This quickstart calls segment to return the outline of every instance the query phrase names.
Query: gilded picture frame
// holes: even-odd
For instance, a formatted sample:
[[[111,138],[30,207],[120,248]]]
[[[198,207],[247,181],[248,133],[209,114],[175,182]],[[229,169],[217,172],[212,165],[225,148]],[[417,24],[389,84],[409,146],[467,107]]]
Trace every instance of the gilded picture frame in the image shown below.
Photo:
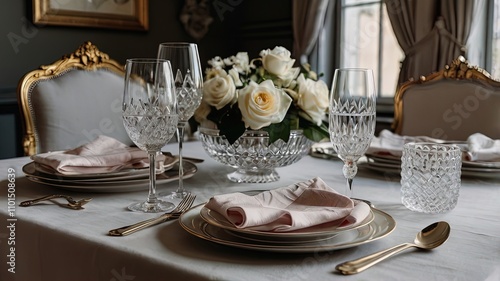
[[[76,1],[44,0],[33,0],[33,23],[39,26],[45,25],[68,26],[87,27],[117,29],[132,30],[148,30],[149,25],[148,16],[148,0],[98,0]]]

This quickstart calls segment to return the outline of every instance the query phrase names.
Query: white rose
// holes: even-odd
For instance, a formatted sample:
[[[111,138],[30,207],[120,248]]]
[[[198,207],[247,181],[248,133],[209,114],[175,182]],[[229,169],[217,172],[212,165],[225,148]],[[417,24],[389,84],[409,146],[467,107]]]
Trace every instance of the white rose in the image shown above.
[[[214,68],[223,68],[225,66],[224,63],[224,62],[221,57],[217,56],[212,59],[208,61],[208,64],[212,66]]]
[[[284,88],[283,90],[291,97],[293,101],[296,101],[297,100],[299,96],[297,92],[289,88]]]
[[[220,109],[230,103],[234,103],[236,100],[236,88],[232,78],[226,74],[225,75],[219,76],[214,77],[205,82],[203,86],[203,100],[210,105],[216,107],[216,109]]]
[[[327,85],[321,80],[315,81],[311,79],[305,79],[303,74],[300,74],[297,80],[299,86],[298,95],[298,99],[297,103],[300,108],[307,114],[311,121],[317,124],[318,126],[321,125],[323,117],[324,117],[329,104],[329,91]]]
[[[227,72],[224,70],[220,68],[211,68],[206,70],[206,75],[205,80],[208,80],[213,78],[217,76],[223,76],[227,75]]]
[[[300,68],[290,68],[288,72],[282,75],[278,76],[279,77],[279,81],[275,81],[275,83],[278,87],[278,83],[281,87],[291,87],[297,76],[300,72]]]
[[[243,82],[241,80],[238,72],[236,68],[233,67],[233,68],[228,71],[229,76],[231,76],[236,87],[240,87],[243,86]]]
[[[238,101],[238,105],[241,111],[245,126],[255,130],[268,126],[273,123],[278,123],[283,120],[292,101],[292,99],[281,89],[276,88],[271,80],[266,80],[259,84],[251,81],[248,86],[240,90],[239,89]]]
[[[275,75],[281,78],[280,76],[287,75],[292,68],[295,61],[295,59],[291,59],[291,54],[286,48],[277,46],[272,50],[269,49],[260,51],[260,55],[262,58],[263,67],[270,73]]]
[[[229,66],[233,66],[238,72],[243,74],[248,72],[250,68],[249,64],[249,60],[248,53],[246,52],[238,52],[236,56],[232,56],[228,58],[224,59],[224,63]]]

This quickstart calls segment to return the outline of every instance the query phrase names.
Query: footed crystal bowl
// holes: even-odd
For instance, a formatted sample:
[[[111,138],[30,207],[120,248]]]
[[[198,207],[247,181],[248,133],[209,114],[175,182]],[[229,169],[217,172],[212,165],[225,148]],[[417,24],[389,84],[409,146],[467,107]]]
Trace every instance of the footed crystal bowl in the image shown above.
[[[312,142],[304,136],[301,130],[297,130],[291,131],[289,141],[279,140],[269,145],[269,140],[268,133],[264,131],[254,131],[248,130],[235,142],[231,145],[224,136],[220,136],[218,130],[204,128],[200,128],[200,136],[203,147],[210,157],[223,164],[235,168],[235,171],[226,176],[233,182],[258,183],[262,183],[278,181],[280,177],[275,168],[287,166],[297,162],[305,155],[309,152]]]

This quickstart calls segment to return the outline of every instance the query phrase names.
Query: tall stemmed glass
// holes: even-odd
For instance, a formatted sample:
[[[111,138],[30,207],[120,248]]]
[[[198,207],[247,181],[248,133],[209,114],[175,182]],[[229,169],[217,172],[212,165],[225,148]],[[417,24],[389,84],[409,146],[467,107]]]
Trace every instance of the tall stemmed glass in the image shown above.
[[[337,69],[334,75],[330,97],[329,124],[330,139],[334,149],[337,153],[340,159],[344,161],[343,172],[344,176],[347,180],[345,195],[352,198],[352,182],[357,172],[357,167],[356,162],[365,153],[369,146],[374,135],[376,120],[376,94],[374,80],[372,70],[368,69],[356,69]]]
[[[146,202],[135,203],[127,207],[131,210],[151,213],[167,211],[175,207],[172,203],[159,200],[156,195],[156,155],[160,150],[172,137],[175,133],[178,120],[176,98],[171,67],[167,60],[149,59],[127,59],[126,64],[125,85],[123,98],[122,113],[124,126],[130,138],[139,148],[148,152],[150,165],[149,172],[149,194]]]
[[[172,69],[175,74],[175,84],[177,95],[179,118],[177,130],[179,149],[179,184],[178,189],[166,197],[173,199],[176,198],[183,198],[187,193],[183,184],[183,178],[184,174],[182,149],[185,129],[189,120],[194,114],[195,110],[199,107],[202,98],[203,76],[200,63],[197,45],[192,43],[160,43],[158,53],[158,58],[162,59],[166,59],[170,61]]]

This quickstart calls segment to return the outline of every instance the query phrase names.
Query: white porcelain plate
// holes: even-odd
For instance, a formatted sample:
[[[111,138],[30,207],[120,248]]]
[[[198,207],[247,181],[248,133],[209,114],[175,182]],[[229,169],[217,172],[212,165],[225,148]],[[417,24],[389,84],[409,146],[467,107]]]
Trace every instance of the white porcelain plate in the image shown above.
[[[144,174],[138,178],[127,177],[126,175],[121,175],[117,177],[113,176],[107,178],[103,177],[98,178],[99,180],[92,181],[64,178],[53,177],[37,171],[33,162],[23,165],[23,171],[28,179],[35,182],[73,191],[102,192],[124,192],[144,190],[148,190],[148,174]],[[178,169],[171,169],[157,176],[156,184],[161,184],[176,181],[178,180]],[[192,177],[197,172],[197,168],[195,164],[185,161],[184,179]]]
[[[323,251],[327,251],[343,249],[353,247],[371,242],[387,236],[395,229],[396,223],[394,219],[386,213],[378,209],[372,208],[374,219],[368,224],[362,227],[350,230],[346,230],[338,233],[326,239],[299,242],[295,241],[291,243],[270,241],[261,241],[253,239],[248,239],[235,234],[230,230],[209,224],[201,217],[200,212],[204,205],[203,203],[187,211],[180,217],[179,222],[183,228],[189,233],[202,239],[223,245],[246,249],[275,252],[305,253]]]
[[[500,178],[500,166],[499,162],[481,162],[463,161],[462,166],[461,172],[462,176],[469,177],[494,178]],[[394,156],[390,156],[386,157],[377,155],[378,156],[367,155],[367,159],[366,163],[360,163],[360,167],[365,167],[372,170],[380,172],[385,172],[399,174],[401,169],[401,160],[394,159]]]
[[[224,217],[220,214],[205,207],[202,207],[200,211],[200,215],[207,223],[217,227],[229,230],[234,233],[238,233],[244,237],[268,241],[308,241],[312,239],[321,239],[335,235],[340,232],[361,227],[367,225],[374,219],[374,215],[371,210],[370,213],[360,224],[341,227],[325,224],[288,232],[280,232],[258,231],[249,229],[239,228],[236,227]]]

